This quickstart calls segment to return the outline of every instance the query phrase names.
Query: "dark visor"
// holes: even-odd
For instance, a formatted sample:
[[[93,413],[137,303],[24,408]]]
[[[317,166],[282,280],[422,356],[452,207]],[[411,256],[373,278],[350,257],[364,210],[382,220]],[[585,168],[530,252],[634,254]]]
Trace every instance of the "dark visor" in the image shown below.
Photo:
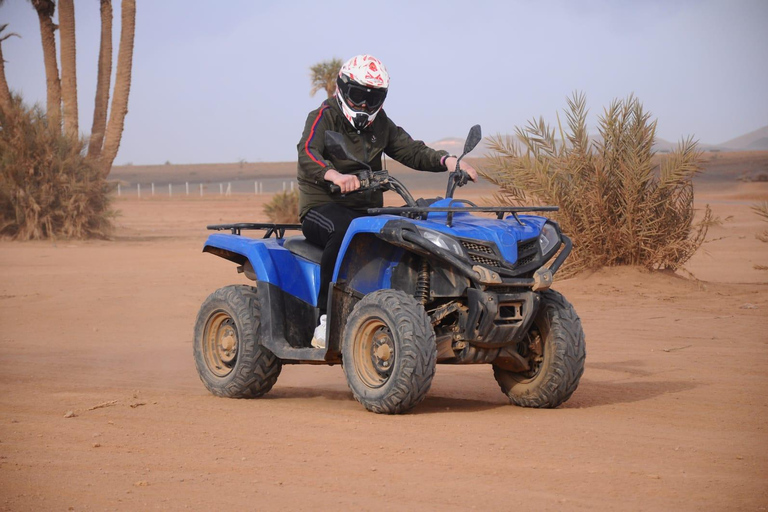
[[[387,95],[387,89],[370,88],[350,82],[346,82],[340,78],[337,81],[341,91],[346,99],[355,106],[360,107],[365,104],[368,110],[374,110],[379,108],[383,103]]]

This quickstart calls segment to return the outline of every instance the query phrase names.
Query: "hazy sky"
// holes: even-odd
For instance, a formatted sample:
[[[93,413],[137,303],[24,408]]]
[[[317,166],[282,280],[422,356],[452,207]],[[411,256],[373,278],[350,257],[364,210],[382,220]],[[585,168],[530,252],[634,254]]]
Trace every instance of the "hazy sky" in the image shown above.
[[[137,28],[129,111],[116,164],[184,163],[293,160],[307,113],[324,100],[322,92],[311,98],[308,68],[317,61],[369,52],[383,61],[391,74],[391,87],[385,107],[390,117],[416,138],[430,142],[446,137],[462,137],[472,124],[481,123],[485,135],[508,132],[539,115],[552,123],[573,90],[586,92],[593,133],[597,116],[610,101],[634,92],[658,120],[658,136],[673,142],[689,134],[706,143],[719,143],[768,125],[768,0],[551,1],[286,1],[232,0],[221,1],[137,0]],[[10,23],[9,30],[21,35],[2,44],[10,88],[22,92],[26,102],[45,102],[45,79],[39,29],[35,12],[27,0],[6,0],[0,11],[0,24]],[[80,130],[90,132],[95,86],[100,24],[98,0],[76,0]],[[115,0],[114,51],[118,53],[120,1]]]

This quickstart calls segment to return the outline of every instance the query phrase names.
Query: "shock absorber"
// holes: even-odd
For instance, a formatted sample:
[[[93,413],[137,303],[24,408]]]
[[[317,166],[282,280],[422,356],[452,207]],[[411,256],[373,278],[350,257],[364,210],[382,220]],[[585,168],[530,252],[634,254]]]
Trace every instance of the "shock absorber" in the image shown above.
[[[429,297],[429,265],[426,258],[422,258],[420,270],[419,269],[415,296],[424,306],[427,302]]]

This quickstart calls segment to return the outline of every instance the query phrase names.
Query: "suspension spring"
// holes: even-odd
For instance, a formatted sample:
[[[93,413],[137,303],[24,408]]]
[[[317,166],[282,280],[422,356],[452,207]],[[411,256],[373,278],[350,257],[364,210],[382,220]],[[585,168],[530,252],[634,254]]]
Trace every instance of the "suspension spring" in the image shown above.
[[[429,265],[427,259],[423,257],[421,264],[420,270],[419,270],[415,297],[420,301],[422,305],[426,304],[429,298]]]

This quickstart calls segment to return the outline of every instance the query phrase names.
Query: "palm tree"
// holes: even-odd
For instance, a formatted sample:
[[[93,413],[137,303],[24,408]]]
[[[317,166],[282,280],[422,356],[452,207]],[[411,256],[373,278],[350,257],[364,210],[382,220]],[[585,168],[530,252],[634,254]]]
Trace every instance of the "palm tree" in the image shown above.
[[[64,132],[75,137],[79,135],[76,65],[75,18],[73,0],[59,0],[59,13],[61,52],[61,83],[63,104]]]
[[[53,22],[52,18],[55,11],[55,4],[53,0],[30,0],[33,6],[37,12],[40,26],[46,75],[47,91],[47,117],[50,127],[61,127],[61,85],[58,72],[58,66],[56,56],[56,42],[54,32],[58,27]]]
[[[7,23],[0,26],[0,109],[9,109],[12,101],[9,87],[6,78],[4,67],[4,62],[2,50],[2,42],[13,36],[21,37],[15,33],[9,33],[3,36],[2,32],[7,28],[8,24]],[[0,5],[2,5],[2,0],[0,0]]]
[[[101,171],[104,178],[108,175],[119,148],[126,115],[131,82],[132,63],[135,29],[136,0],[123,0],[121,7],[121,36],[119,45],[116,78],[111,110],[107,127],[103,151],[101,158]]]
[[[97,84],[93,120],[88,150],[88,159],[95,159],[100,156],[106,128],[112,65],[112,7],[111,0],[101,0],[101,36],[98,67]]]
[[[325,90],[329,99],[334,95],[336,87],[336,80],[343,63],[340,59],[334,58],[333,59],[320,62],[310,67],[310,77],[312,85],[310,96],[314,96],[319,90]]]

